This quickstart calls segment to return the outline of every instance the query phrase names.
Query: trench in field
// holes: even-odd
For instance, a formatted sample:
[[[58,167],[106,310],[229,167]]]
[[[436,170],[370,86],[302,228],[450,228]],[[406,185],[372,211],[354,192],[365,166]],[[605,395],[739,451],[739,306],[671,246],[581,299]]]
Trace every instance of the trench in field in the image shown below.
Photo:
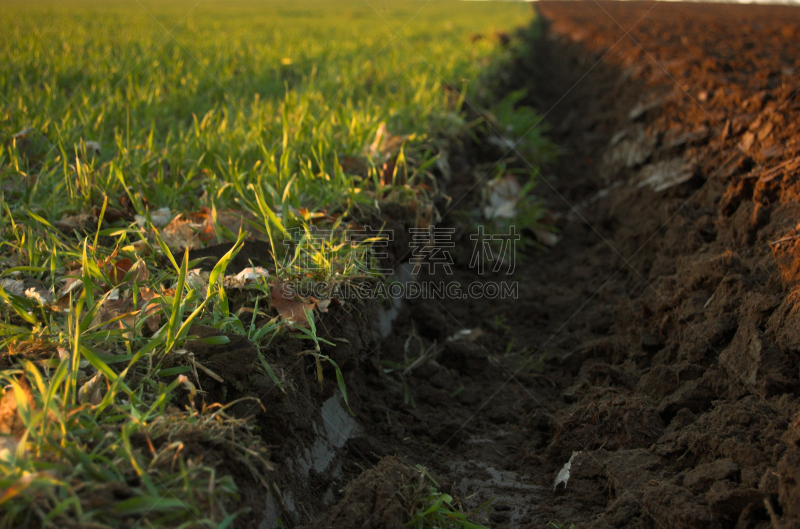
[[[311,423],[311,435],[292,448],[280,466],[279,476],[268,494],[260,529],[276,529],[284,525],[312,524],[341,500],[349,481],[384,457],[397,454],[409,465],[419,464],[432,468],[444,487],[461,501],[461,507],[469,512],[490,501],[491,511],[482,510],[473,519],[491,526],[516,527],[534,507],[547,500],[539,475],[533,480],[530,472],[513,468],[499,453],[508,451],[520,429],[512,424],[497,428],[474,427],[475,419],[487,409],[500,421],[517,412],[520,398],[535,398],[520,383],[514,372],[496,360],[494,347],[481,345],[474,360],[478,366],[487,363],[486,381],[473,365],[462,369],[457,358],[462,353],[457,350],[459,331],[486,327],[485,315],[496,311],[498,303],[492,300],[471,301],[465,312],[456,317],[438,300],[396,300],[377,306],[370,306],[371,315],[362,333],[371,339],[369,351],[361,356],[362,364],[388,343],[402,343],[411,334],[422,333],[425,344],[452,342],[445,361],[435,358],[430,362],[439,373],[448,372],[459,381],[445,387],[450,393],[469,392],[469,399],[450,399],[449,404],[433,403],[434,411],[400,435],[385,435],[384,426],[375,424],[375,414],[362,406],[374,396],[352,381],[363,374],[360,366],[348,381],[348,389],[356,414],[350,417],[340,396],[336,392],[321,403]],[[472,167],[465,167],[449,182],[440,182],[445,192],[452,191],[452,201],[474,206],[480,202],[481,182]],[[413,276],[408,262],[397,266],[392,280],[409,283],[453,281],[449,274]],[[390,431],[410,415],[427,414],[430,410],[420,411],[401,397],[397,401],[403,409],[396,417],[391,409],[384,418]],[[464,285],[483,279],[467,266],[470,254],[456,256],[455,280]],[[445,312],[447,321],[427,321],[417,313],[421,303],[426,310]],[[536,261],[551,259],[546,252],[538,252],[522,266],[533,267]],[[528,282],[532,273],[524,272],[501,280]],[[387,402],[398,396],[384,387],[376,390]],[[516,299],[500,302],[504,310],[515,311]],[[448,420],[448,408],[457,411],[458,420]],[[425,440],[409,447],[410,437]],[[513,81],[524,86],[528,81],[521,76]],[[546,399],[557,400],[559,394],[547,394]],[[412,383],[427,385],[423,378]],[[376,377],[373,371],[365,378]],[[420,331],[420,325],[431,327]],[[522,299],[523,305],[533,300]],[[461,300],[448,300],[457,305]],[[494,160],[479,160],[485,164]]]
[[[368,306],[360,329],[347,337],[365,336],[345,376],[355,417],[346,421],[333,385],[320,393],[309,386],[315,420],[278,461],[289,461],[275,478],[270,508],[292,526],[352,528],[384,527],[393,498],[371,472],[395,455],[408,465],[423,465],[470,510],[492,499],[490,518],[485,511],[474,519],[497,529],[545,526],[551,520],[579,524],[603,513],[618,526],[633,520],[654,520],[668,526],[732,526],[740,516],[754,527],[770,523],[764,500],[791,506],[792,446],[786,449],[779,438],[791,439],[796,366],[790,355],[796,337],[783,321],[796,312],[768,244],[797,223],[791,205],[773,206],[771,218],[735,179],[755,167],[722,140],[731,126],[709,124],[704,113],[676,102],[682,96],[668,77],[648,87],[638,50],[619,51],[618,63],[598,62],[603,53],[580,41],[591,28],[560,13],[559,28],[535,42],[533,56],[515,67],[516,85],[530,88],[528,103],[546,113],[552,136],[566,151],[557,163],[544,167],[536,192],[545,200],[562,238],[554,247],[532,253],[518,263],[512,277],[520,285],[517,299],[408,300],[395,306]],[[461,211],[446,216],[441,226],[462,229],[459,219],[482,205],[474,164],[456,168],[446,190]],[[380,360],[401,361],[408,340],[425,348],[436,346],[437,356],[401,379],[385,372]],[[464,232],[454,248],[454,274],[422,275],[416,281],[454,280],[464,284],[485,280],[468,267],[472,244]],[[713,6],[661,6],[667,24],[670,9],[683,21],[682,9],[713,15]],[[571,479],[554,491],[555,478],[576,451]],[[465,328],[484,332],[475,340],[451,339]],[[663,124],[681,116],[677,136]],[[712,488],[684,484],[685,475]],[[679,54],[680,49],[664,47],[662,52]],[[706,164],[686,164],[694,156]],[[779,201],[766,193],[758,200]],[[500,271],[491,280],[507,279]]]

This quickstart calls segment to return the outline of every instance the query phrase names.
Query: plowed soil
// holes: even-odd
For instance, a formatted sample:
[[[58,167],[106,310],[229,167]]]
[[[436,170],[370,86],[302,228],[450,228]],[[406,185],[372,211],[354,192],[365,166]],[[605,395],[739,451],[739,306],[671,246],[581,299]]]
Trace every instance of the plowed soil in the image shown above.
[[[414,301],[406,303],[390,337],[373,344],[346,378],[363,435],[348,442],[348,478],[392,455],[427,466],[469,508],[495,497],[487,525],[498,528],[544,528],[551,522],[569,527],[800,527],[800,398],[800,201],[800,9],[788,7],[634,2],[578,2],[539,2],[546,26],[530,58],[517,66],[512,87],[528,86],[530,99],[551,125],[550,137],[564,150],[559,162],[545,169],[537,192],[545,197],[563,237],[553,249],[537,252],[516,265],[519,299]],[[396,459],[386,459],[339,491],[345,498],[314,528],[400,527],[395,506],[401,475]],[[454,277],[463,284],[506,277],[477,276],[468,266],[472,243],[452,212],[441,225],[458,228]],[[410,335],[413,350],[437,346],[438,356],[400,379],[384,372],[376,360],[402,361]],[[449,193],[461,211],[481,205],[472,189],[480,174],[468,166],[456,167]],[[485,331],[476,341],[447,339],[464,328]],[[554,491],[555,476],[571,458],[570,479]]]
[[[258,421],[273,450],[276,474],[267,478],[278,497],[283,526],[342,529],[403,527],[416,476],[406,465],[422,464],[468,509],[493,501],[475,520],[494,528],[592,527],[697,528],[800,528],[800,136],[800,8],[739,5],[578,1],[538,3],[542,26],[529,57],[515,65],[507,89],[529,88],[528,98],[551,126],[549,135],[563,150],[558,163],[544,168],[536,193],[543,196],[562,237],[555,246],[519,257],[512,279],[504,273],[479,275],[469,266],[473,244],[465,213],[482,207],[477,186],[494,160],[467,150],[453,162],[441,227],[455,227],[454,274],[417,278],[422,281],[519,281],[517,299],[406,300],[388,338],[378,339],[365,331],[375,319],[375,305],[334,306],[320,318],[320,334],[338,345],[322,349],[341,365],[359,434],[336,448],[343,464],[291,482],[286,469],[320,432],[308,419],[338,390],[333,371],[325,365],[325,385],[318,387],[313,360],[295,355],[304,346],[284,339],[263,353],[289,386],[279,392],[270,381],[244,377],[232,396],[259,396],[265,405]],[[386,367],[416,359],[422,350],[428,357],[400,376]],[[402,231],[403,211],[393,211],[389,227]],[[463,329],[481,330],[469,339],[450,339]],[[556,485],[556,477],[569,461],[569,478]],[[230,362],[220,355],[217,370],[222,373]],[[255,501],[254,526],[264,508]]]

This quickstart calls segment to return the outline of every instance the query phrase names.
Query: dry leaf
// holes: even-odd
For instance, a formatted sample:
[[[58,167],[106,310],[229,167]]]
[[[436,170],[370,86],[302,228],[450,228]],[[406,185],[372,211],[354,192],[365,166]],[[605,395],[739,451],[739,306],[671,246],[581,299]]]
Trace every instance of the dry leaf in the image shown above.
[[[150,277],[145,263],[139,258],[136,263],[132,263],[127,257],[113,262],[109,258],[102,262],[98,262],[98,267],[102,269],[109,279],[109,287],[117,287],[128,283],[124,281],[128,273],[133,271],[128,282],[144,282]]]
[[[160,233],[162,239],[171,249],[182,250],[186,248],[192,249],[201,248],[203,245],[200,235],[201,225],[183,219],[180,215],[167,225]]]
[[[53,297],[49,290],[39,287],[31,287],[24,291],[25,296],[36,301],[41,305],[49,304],[53,301]]]
[[[152,332],[156,332],[160,328],[162,316],[160,303],[154,300],[162,296],[148,288],[142,288],[140,291],[140,306],[147,305],[144,311],[144,315],[145,321],[148,327]]]
[[[247,267],[240,271],[234,278],[237,281],[243,284],[247,284],[249,282],[257,282],[259,277],[268,278],[270,273],[265,269],[257,266],[258,267]]]
[[[54,226],[62,232],[71,232],[74,230],[82,231],[80,230],[91,228],[98,220],[92,215],[85,213],[75,215],[65,215],[59,220],[54,222]]]
[[[51,306],[53,309],[61,311],[69,310],[69,294],[84,286],[81,277],[82,277],[82,268],[75,262],[71,262],[66,264],[68,268],[77,265],[77,268],[69,269],[66,276],[62,278],[65,282],[61,289],[57,292],[55,297],[56,303]]]
[[[307,319],[304,310],[311,311],[316,307],[314,302],[309,303],[295,299],[296,297],[289,289],[285,283],[280,283],[271,288],[271,306],[276,309],[282,318],[282,319],[297,323],[307,323]]]
[[[123,251],[129,252],[133,252],[139,254],[149,254],[151,251],[151,247],[147,240],[140,240],[122,248]]]
[[[229,210],[217,211],[217,221],[218,225],[235,235],[241,230],[247,233],[249,237],[257,238],[262,235],[246,221],[255,221],[255,216],[248,212]],[[218,235],[222,238],[222,234],[215,233],[214,225],[210,210],[202,208],[208,213],[203,225],[201,235],[204,242],[209,242]]]
[[[126,275],[132,266],[131,260],[127,258],[123,258],[113,263],[110,262],[105,264],[104,266],[99,263],[97,264],[101,266],[108,277],[110,282],[110,286],[114,287],[120,285],[123,281]]]
[[[575,457],[581,454],[580,450],[575,452],[573,452],[568,462],[564,464],[564,465],[557,475],[555,480],[554,487],[554,491],[557,489],[558,485],[563,483],[565,489],[570,476],[570,472],[573,461]]]
[[[170,223],[173,216],[170,208],[164,207],[153,211],[149,212],[152,223],[154,227],[159,228],[163,227]],[[135,215],[134,218],[137,223],[141,227],[146,227],[147,221],[146,217],[139,215]]]
[[[189,271],[186,277],[186,283],[197,292],[205,296],[208,288],[207,278],[210,275],[200,269],[194,269]]]
[[[66,349],[62,347],[58,347],[57,350],[59,358],[59,361],[68,361],[70,358],[70,352]]]
[[[92,323],[93,326],[101,325],[117,317],[124,316],[113,325],[126,332],[125,336],[130,339],[133,334],[129,331],[136,325],[138,318],[144,318],[145,323],[152,332],[157,331],[161,324],[161,306],[157,301],[153,302],[159,295],[148,288],[142,287],[139,291],[138,311],[132,311],[133,307],[131,298],[120,299],[119,295],[109,295],[99,310]]]
[[[97,405],[102,401],[107,388],[104,375],[100,372],[97,372],[94,376],[84,383],[78,392],[78,403]]]
[[[151,213],[153,224],[156,228],[163,228],[160,234],[161,238],[171,249],[180,250],[201,248],[205,243],[209,243],[217,237],[224,238],[222,233],[216,233],[212,210],[206,207],[201,207],[199,211],[174,216],[168,208],[162,208]],[[226,210],[217,212],[216,225],[220,227],[222,232],[226,230],[235,235],[242,231],[254,238],[259,236],[259,232],[248,224],[247,220],[255,221],[255,217],[247,212]],[[133,251],[144,251],[146,244],[143,240],[123,249]],[[143,228],[147,222],[144,217],[137,215],[136,220]],[[153,239],[152,235],[148,236]]]
[[[103,303],[92,321],[92,326],[100,325],[109,321],[127,312],[129,307],[129,301],[127,300],[117,298],[112,300],[109,295]]]
[[[83,285],[82,280],[75,276],[70,275],[64,278],[65,282],[64,286],[58,291],[56,298],[60,300],[64,298],[74,291],[79,288]]]
[[[412,137],[408,135],[394,135],[390,133],[385,123],[380,123],[373,142],[367,150],[368,156],[380,162],[384,162],[395,157],[400,151],[404,142]]]
[[[551,231],[546,230],[541,228],[533,228],[532,230],[538,241],[546,246],[551,247],[555,246],[560,240],[561,236]]]
[[[130,280],[141,283],[146,282],[149,278],[149,272],[147,268],[146,264],[143,260],[139,258],[133,265],[131,268],[134,272]]]
[[[451,342],[461,340],[475,341],[475,340],[485,333],[480,327],[475,329],[463,329],[455,333],[447,338],[447,342]]]
[[[180,215],[174,218],[163,230],[160,234],[164,242],[171,248],[181,250],[186,248],[193,249],[199,248],[211,241],[218,235],[222,238],[222,234],[216,234],[211,209],[204,207],[199,211]],[[217,225],[237,235],[240,230],[247,232],[251,237],[257,236],[257,231],[244,221],[247,219],[256,220],[252,214],[228,210],[217,213]]]
[[[18,296],[22,296],[25,290],[24,284],[22,280],[6,279],[0,279],[0,286],[7,292]]]
[[[142,287],[139,291],[138,305],[140,308],[138,311],[130,312],[132,308],[131,299],[119,300],[107,300],[103,305],[98,316],[100,322],[105,322],[123,314],[127,314],[118,321],[117,325],[128,339],[132,338],[132,333],[129,329],[133,329],[139,319],[144,317],[144,322],[152,332],[156,332],[160,328],[162,319],[161,306],[156,300],[161,296],[147,287]]]
[[[25,426],[19,414],[16,396],[13,386],[10,385],[5,387],[2,399],[0,399],[0,434],[8,435],[19,436],[24,432]],[[33,407],[34,402],[32,394],[28,385],[24,378],[21,378],[18,383],[28,402],[29,407]]]
[[[505,218],[514,218],[516,215],[516,208],[521,190],[521,187],[513,175],[507,175],[499,179],[491,181],[488,186],[488,203],[484,208],[484,215],[489,220],[500,217]]]

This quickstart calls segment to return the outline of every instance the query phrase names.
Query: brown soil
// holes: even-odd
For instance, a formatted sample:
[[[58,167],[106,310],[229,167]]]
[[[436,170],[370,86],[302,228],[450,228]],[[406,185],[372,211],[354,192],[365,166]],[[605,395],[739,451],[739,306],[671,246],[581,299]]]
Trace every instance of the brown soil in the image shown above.
[[[425,466],[470,509],[493,497],[491,516],[476,519],[494,528],[544,528],[552,521],[578,527],[673,527],[800,528],[800,231],[800,133],[800,8],[761,6],[628,2],[540,2],[537,7],[548,22],[530,57],[516,65],[516,87],[528,86],[530,98],[551,125],[550,137],[564,149],[559,163],[545,168],[538,190],[552,210],[563,239],[553,248],[519,259],[512,279],[519,282],[518,299],[447,299],[406,302],[388,338],[378,341],[362,331],[376,309],[370,305],[322,316],[325,336],[347,339],[323,350],[343,365],[350,402],[363,433],[347,443],[341,475],[313,474],[303,485],[282,482],[279,468],[275,484],[292,490],[298,515],[283,514],[286,525],[320,528],[401,527],[399,491],[414,477],[397,460]],[[315,383],[313,361],[293,354],[304,347],[287,338],[265,352],[274,368],[296,384],[285,393],[254,376],[234,394],[259,396],[266,404],[258,419],[278,466],[315,435],[310,421],[322,400],[336,393],[335,376],[326,370],[323,389]],[[472,245],[463,215],[447,214],[441,225],[457,228],[454,275],[420,279],[472,282],[510,279],[502,273],[479,276],[469,267]],[[456,164],[448,192],[459,211],[480,206],[474,183],[483,176],[468,164]],[[421,348],[437,353],[402,378],[384,368]],[[572,456],[570,480],[553,491],[555,476]],[[477,340],[447,340],[461,329],[482,329]],[[322,510],[320,496],[332,488],[339,504]]]
[[[542,2],[538,7],[550,25],[528,62],[520,63],[518,76],[531,90],[531,98],[552,126],[551,137],[565,150],[560,162],[544,171],[549,180],[538,187],[558,216],[563,238],[556,247],[517,265],[519,299],[409,302],[391,337],[375,346],[380,359],[402,360],[406,339],[416,332],[425,347],[438,343],[439,356],[405,377],[414,406],[397,378],[365,363],[347,380],[365,435],[350,442],[351,457],[367,469],[387,453],[428,466],[472,507],[494,496],[490,527],[544,527],[552,520],[584,527],[800,527],[800,426],[798,412],[800,332],[799,249],[800,138],[796,126],[800,117],[800,8],[648,3]],[[480,277],[467,267],[472,245],[464,228],[449,214],[443,222],[465,235],[457,242],[455,279],[463,284],[506,277]],[[462,211],[478,205],[478,196],[466,195],[480,175],[462,170],[448,191]],[[348,491],[343,504],[372,504],[380,491],[360,485]],[[553,492],[554,476],[577,450],[569,482]],[[464,328],[487,331],[475,341],[447,341],[447,337]],[[337,518],[337,528],[363,527],[363,518]]]

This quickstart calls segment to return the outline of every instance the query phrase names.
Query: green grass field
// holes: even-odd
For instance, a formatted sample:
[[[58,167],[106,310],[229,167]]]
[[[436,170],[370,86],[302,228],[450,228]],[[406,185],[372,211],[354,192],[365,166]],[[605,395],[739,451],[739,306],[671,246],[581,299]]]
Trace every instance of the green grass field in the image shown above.
[[[223,407],[177,409],[171,402],[176,391],[194,392],[192,369],[178,353],[193,323],[201,323],[266,344],[273,334],[295,327],[315,340],[313,329],[279,317],[257,328],[228,310],[224,258],[210,274],[196,274],[183,248],[236,240],[232,255],[246,236],[270,241],[277,262],[287,263],[279,239],[295,227],[306,231],[313,221],[332,229],[328,242],[309,256],[316,266],[311,280],[354,275],[346,256],[359,249],[342,241],[343,220],[395,201],[418,206],[417,224],[432,221],[425,207],[445,143],[483,125],[467,119],[467,106],[490,107],[511,139],[529,130],[537,116],[491,102],[498,74],[516,51],[491,35],[529,24],[533,14],[528,4],[491,2],[310,1],[31,1],[2,3],[0,53],[0,378],[5,389],[0,406],[0,527],[109,527],[227,527],[236,517],[237,486],[229,475],[181,453],[179,440],[193,436],[222,443],[257,475],[269,466],[269,453],[248,423],[227,416]],[[291,265],[271,268],[270,275],[285,278],[301,271]],[[269,299],[269,285],[263,280],[248,285]],[[542,141],[535,130],[525,142]],[[173,440],[152,445],[153,438]]]
[[[4,138],[29,126],[46,135],[40,180],[24,197],[51,218],[98,203],[98,196],[118,197],[128,187],[138,208],[143,203],[187,211],[205,204],[197,198],[203,187],[219,208],[232,206],[242,186],[262,180],[281,192],[295,174],[291,195],[294,206],[312,209],[351,199],[358,201],[361,182],[342,174],[334,164],[347,156],[360,156],[383,121],[394,134],[418,134],[417,147],[426,139],[456,133],[465,123],[444,87],[447,83],[476,97],[481,78],[499,57],[497,43],[488,38],[470,44],[469,35],[523,25],[530,16],[530,7],[521,4],[433,2],[353,2],[165,2],[106,2],[99,8],[87,2],[26,2],[15,8],[5,3],[0,19],[7,31],[0,48],[0,85]],[[99,142],[103,152],[91,167],[69,167],[82,140]],[[4,178],[11,178],[7,168],[26,170],[15,152],[7,147],[3,153]],[[153,164],[167,161],[168,174],[154,174]],[[65,173],[77,173],[72,183]]]

